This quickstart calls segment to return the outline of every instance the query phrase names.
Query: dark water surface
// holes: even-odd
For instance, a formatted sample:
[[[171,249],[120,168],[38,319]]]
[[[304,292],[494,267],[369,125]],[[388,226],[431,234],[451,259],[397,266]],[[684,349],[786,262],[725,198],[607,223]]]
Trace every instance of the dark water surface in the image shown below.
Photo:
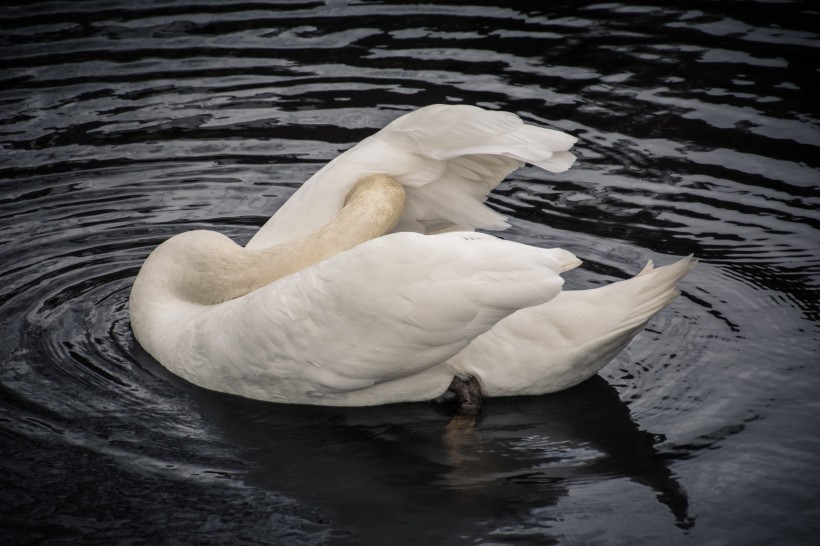
[[[503,7],[459,3],[111,1],[4,3],[0,10],[0,530],[3,543],[170,544],[810,544],[820,531],[820,339],[818,299],[820,175],[820,6],[812,2],[685,1],[636,3],[512,2]],[[684,294],[595,379],[557,396],[490,400],[475,428],[461,427],[433,403],[339,410],[266,404],[208,392],[174,378],[135,345],[127,317],[127,296],[139,266],[152,248],[175,233],[196,228],[216,229],[243,243],[321,165],[402,113],[435,102],[469,103],[506,111],[579,136],[577,167],[557,177],[529,167],[514,174],[491,199],[492,206],[512,217],[511,240],[570,249],[586,262],[567,278],[571,288],[593,287],[636,273],[649,257],[662,264],[692,252],[702,261],[682,284]]]

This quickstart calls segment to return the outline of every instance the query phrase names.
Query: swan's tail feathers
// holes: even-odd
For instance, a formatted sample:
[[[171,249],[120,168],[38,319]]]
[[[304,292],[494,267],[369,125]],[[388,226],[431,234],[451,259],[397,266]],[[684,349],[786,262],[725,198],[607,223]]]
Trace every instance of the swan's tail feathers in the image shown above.
[[[626,345],[650,320],[673,302],[681,294],[676,285],[696,266],[697,262],[690,256],[665,266],[655,269],[651,261],[637,276],[598,288],[589,290],[565,291],[543,308],[553,314],[552,322],[566,339],[567,346],[580,345],[586,346],[591,354],[600,360],[602,366]]]
[[[632,302],[630,314],[624,318],[621,329],[626,330],[641,327],[653,317],[669,305],[681,294],[676,284],[695,268],[698,262],[691,255],[672,264],[655,268],[651,259],[643,270],[631,279],[610,285],[613,290],[620,286],[624,297],[629,298]]]
[[[566,291],[553,300],[541,307],[548,312],[556,314],[552,322],[554,329],[552,336],[544,336],[555,348],[554,353],[555,362],[561,362],[557,369],[566,371],[558,383],[563,388],[579,382],[597,372],[613,358],[639,333],[650,320],[673,302],[680,294],[677,285],[698,263],[690,256],[669,265],[655,268],[651,261],[639,274],[634,277],[592,290]]]
[[[540,394],[557,391],[575,385],[597,373],[639,333],[647,322],[671,303],[679,293],[676,284],[697,265],[691,256],[672,264],[657,268],[650,262],[637,276],[594,289],[563,291],[544,304],[520,310],[497,324],[493,329],[478,338],[448,363],[451,370],[462,375],[471,375],[479,379],[486,396],[504,396],[516,394]]]
[[[646,266],[635,276],[639,276],[644,275],[650,273],[654,270],[654,262],[650,259],[649,261],[648,259]]]

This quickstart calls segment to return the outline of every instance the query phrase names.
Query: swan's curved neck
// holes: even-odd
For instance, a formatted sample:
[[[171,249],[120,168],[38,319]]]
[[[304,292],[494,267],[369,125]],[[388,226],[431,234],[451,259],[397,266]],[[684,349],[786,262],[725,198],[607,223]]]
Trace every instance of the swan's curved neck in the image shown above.
[[[348,193],[341,211],[328,223],[303,237],[264,249],[252,250],[242,248],[226,237],[211,231],[196,231],[180,234],[160,245],[146,261],[135,282],[132,297],[146,289],[149,293],[162,287],[168,297],[198,304],[213,304],[240,297],[268,284],[388,232],[396,225],[404,209],[405,191],[399,183],[384,175],[372,175],[357,182]]]
[[[404,210],[406,195],[402,185],[386,175],[377,174],[366,177],[357,182],[347,194],[341,211],[331,221],[303,237],[258,252],[283,253],[286,257],[284,261],[289,274],[300,270],[367,241],[385,234],[395,227]]]
[[[282,277],[296,272],[356,246],[364,242],[385,234],[395,227],[404,210],[406,196],[403,186],[388,176],[379,174],[366,177],[357,182],[347,194],[342,209],[331,221],[303,237],[262,250],[246,250],[245,252],[260,256],[259,260],[269,267],[277,264],[275,274],[272,269],[265,284]]]

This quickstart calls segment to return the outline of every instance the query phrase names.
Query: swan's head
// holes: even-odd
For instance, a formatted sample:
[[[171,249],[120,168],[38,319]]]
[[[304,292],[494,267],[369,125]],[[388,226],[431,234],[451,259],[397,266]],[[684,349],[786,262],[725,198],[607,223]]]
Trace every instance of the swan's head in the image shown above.
[[[133,331],[137,340],[154,357],[167,363],[176,361],[177,343],[173,335],[200,313],[201,306],[213,304],[230,299],[243,290],[235,281],[228,281],[224,272],[233,268],[225,257],[236,253],[239,247],[226,237],[214,232],[204,231],[192,231],[177,235],[158,246],[147,258],[134,281],[129,300],[129,313]]]
[[[207,305],[221,302],[241,296],[256,288],[259,283],[258,276],[252,269],[252,262],[246,252],[229,238],[216,232],[204,230],[196,230],[178,234],[158,246],[145,261],[135,282],[131,300],[146,291],[159,297],[196,304]]]

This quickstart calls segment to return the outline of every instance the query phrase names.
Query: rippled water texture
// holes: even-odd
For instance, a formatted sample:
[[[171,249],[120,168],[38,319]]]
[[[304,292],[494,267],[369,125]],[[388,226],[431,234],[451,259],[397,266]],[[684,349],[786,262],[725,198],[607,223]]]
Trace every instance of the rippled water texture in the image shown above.
[[[820,10],[812,1],[623,3],[513,2],[503,7],[387,2],[112,2],[4,2],[0,10],[0,524],[5,543],[309,544],[358,542],[393,544],[809,544],[820,530],[818,319],[820,115],[817,106]],[[506,237],[531,244],[566,247],[586,262],[568,278],[570,288],[594,287],[636,273],[649,257],[662,264],[693,252],[702,263],[682,284],[683,295],[596,378],[572,390],[552,396],[491,400],[474,429],[460,424],[434,403],[340,410],[266,404],[203,391],[173,377],[135,345],[127,317],[127,295],[139,266],[153,247],[173,234],[195,228],[217,229],[243,243],[321,165],[402,113],[433,102],[468,103],[516,112],[529,121],[578,135],[578,166],[557,177],[529,167],[514,174],[490,200],[513,220]]]

